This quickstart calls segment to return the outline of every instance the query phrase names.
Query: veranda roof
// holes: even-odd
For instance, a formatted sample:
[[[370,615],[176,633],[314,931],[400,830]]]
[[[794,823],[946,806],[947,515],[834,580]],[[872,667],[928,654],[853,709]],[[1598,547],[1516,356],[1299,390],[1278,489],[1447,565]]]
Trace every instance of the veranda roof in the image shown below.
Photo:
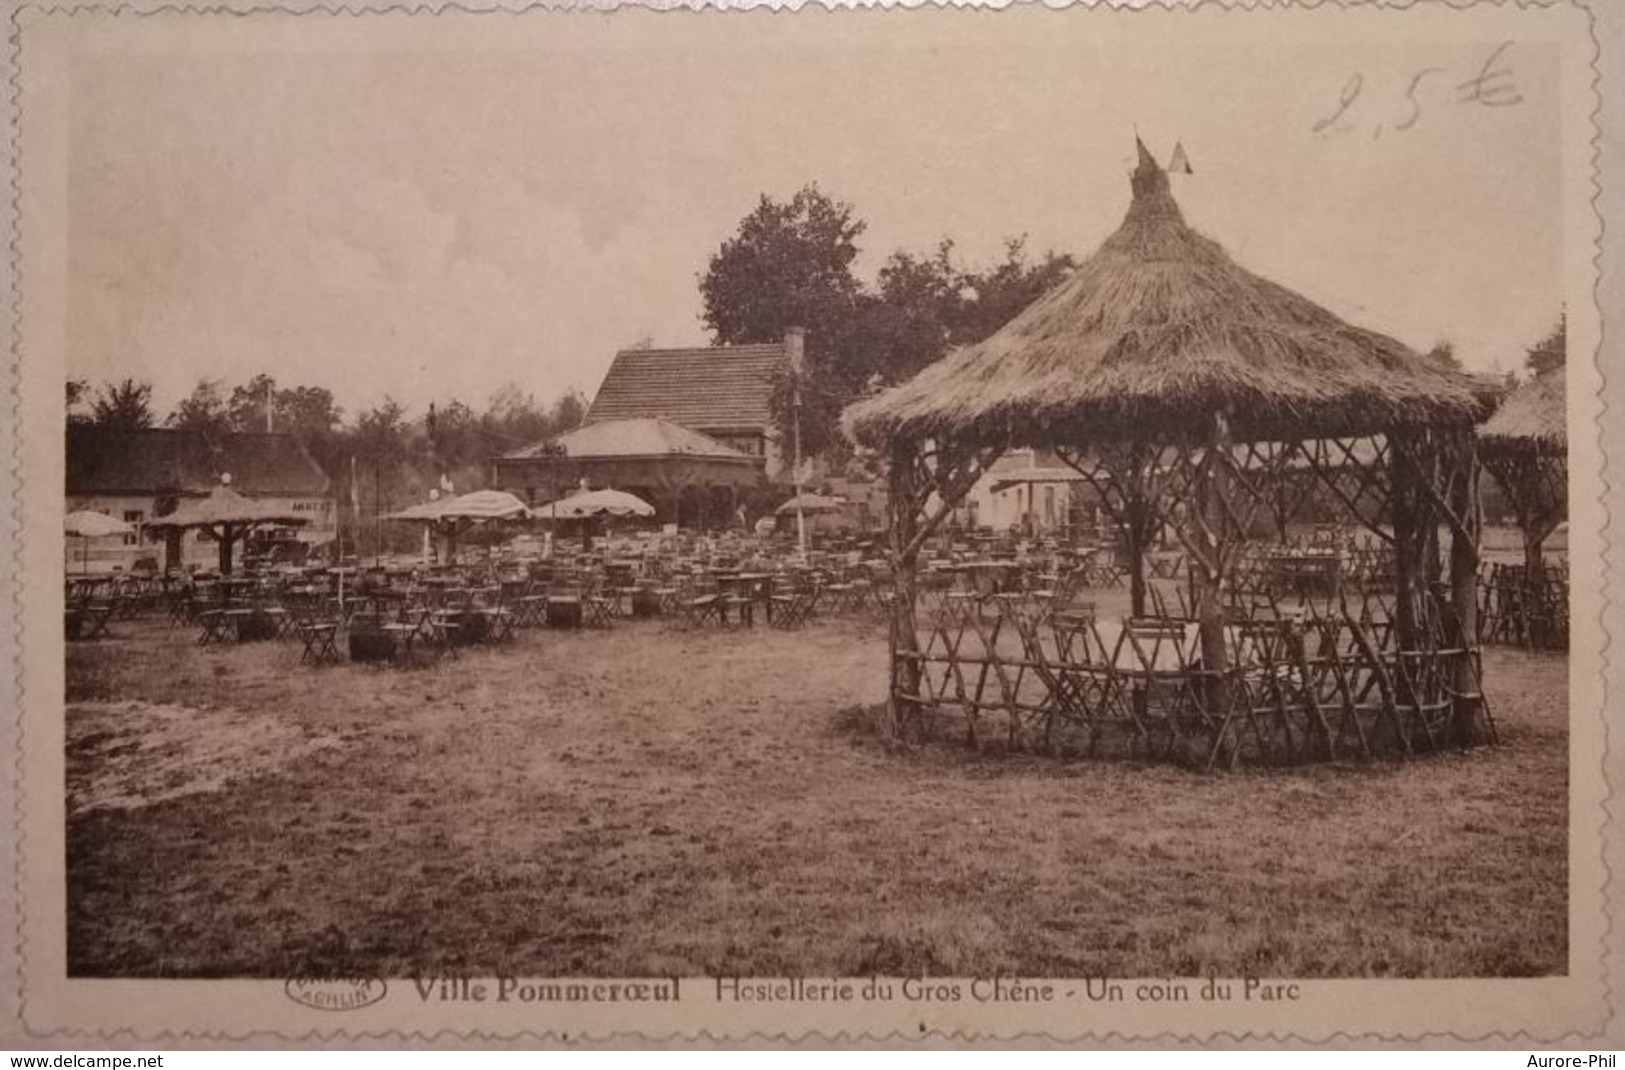
[[[1536,376],[1518,386],[1495,413],[1479,430],[1482,450],[1487,453],[1524,449],[1559,452],[1567,449],[1566,369],[1560,366],[1544,374]]]
[[[507,459],[527,459],[546,456],[545,447],[553,444],[563,448],[564,456],[575,459],[686,456],[736,460],[753,463],[753,458],[708,436],[658,416],[607,420],[586,424],[546,442],[533,444],[505,455]]]
[[[1034,484],[1068,484],[1086,482],[1086,477],[1076,469],[1065,466],[1029,464],[1025,466],[991,470],[986,477],[992,480],[991,487],[992,493],[1000,493],[1013,487]]]
[[[1141,144],[1130,206],[1121,227],[1069,277],[988,339],[951,354],[904,383],[850,406],[844,415],[848,432],[861,443],[878,444],[894,436],[917,439],[947,435],[1014,446],[1164,435],[1207,426],[1213,412],[1226,411],[1237,440],[1324,434],[1366,434],[1399,424],[1460,423],[1482,419],[1493,408],[1495,395],[1483,382],[1378,333],[1350,325],[1312,301],[1239,267],[1218,244],[1189,228],[1169,189],[1169,177]]]

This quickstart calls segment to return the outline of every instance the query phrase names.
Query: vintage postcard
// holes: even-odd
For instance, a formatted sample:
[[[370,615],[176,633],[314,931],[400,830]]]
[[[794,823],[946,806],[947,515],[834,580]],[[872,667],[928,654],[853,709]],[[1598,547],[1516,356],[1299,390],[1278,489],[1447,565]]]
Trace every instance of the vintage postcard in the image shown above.
[[[282,1044],[383,1036],[632,1041],[1013,1039],[1060,1044],[1237,1037],[1281,1043],[1619,1044],[1619,831],[1605,805],[1621,774],[1619,733],[1606,734],[1606,400],[1623,375],[1607,280],[1622,12],[1581,3],[817,10],[308,9],[249,3],[200,9],[141,3],[19,5],[9,14],[14,334],[7,393],[9,622],[5,935],[7,1038],[255,1038]]]

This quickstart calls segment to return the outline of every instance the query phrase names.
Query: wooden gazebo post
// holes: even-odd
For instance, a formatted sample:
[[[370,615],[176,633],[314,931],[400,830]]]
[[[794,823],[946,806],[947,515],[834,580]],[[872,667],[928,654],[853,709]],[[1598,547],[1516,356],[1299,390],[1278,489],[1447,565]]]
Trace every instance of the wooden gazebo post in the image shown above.
[[[900,738],[917,708],[911,697],[920,694],[921,671],[916,616],[918,547],[916,537],[920,525],[915,506],[919,498],[915,449],[911,442],[898,437],[890,444],[888,474],[888,509],[891,565],[894,583],[889,632],[889,675],[888,715],[892,735]]]
[[[1416,526],[1415,479],[1405,455],[1409,433],[1392,429],[1389,433],[1389,507],[1393,536],[1395,596],[1394,623],[1398,649],[1403,652],[1418,649],[1419,637],[1415,611],[1417,590],[1421,581],[1417,575],[1419,560]]]
[[[1225,477],[1231,444],[1229,423],[1223,412],[1215,412],[1212,417],[1202,463],[1196,473],[1196,515],[1199,520],[1198,534],[1206,552],[1196,562],[1199,625],[1203,668],[1209,674],[1207,692],[1210,715],[1222,719],[1228,711],[1229,701],[1222,593],[1226,560],[1230,550],[1231,532],[1228,514],[1236,505],[1227,499],[1234,489]]]
[[[1134,617],[1145,617],[1147,596],[1145,556],[1154,514],[1148,495],[1149,466],[1154,463],[1156,451],[1136,442],[1130,449],[1129,458],[1130,472],[1123,488],[1124,501],[1122,530],[1129,557],[1131,612]]]
[[[1479,466],[1476,435],[1470,426],[1451,432],[1447,504],[1452,518],[1449,571],[1455,633],[1451,643],[1462,652],[1456,656],[1453,690],[1456,697],[1452,733],[1457,744],[1468,747],[1482,741],[1488,726],[1484,720],[1478,668],[1474,663],[1477,640],[1479,545],[1482,527],[1482,510],[1479,492]]]

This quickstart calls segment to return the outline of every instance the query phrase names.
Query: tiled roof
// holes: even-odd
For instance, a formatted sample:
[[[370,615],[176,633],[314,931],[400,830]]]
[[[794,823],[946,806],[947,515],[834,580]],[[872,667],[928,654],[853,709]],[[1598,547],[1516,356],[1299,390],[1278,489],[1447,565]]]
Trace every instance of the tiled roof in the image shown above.
[[[587,422],[655,416],[702,432],[767,429],[773,425],[770,402],[777,379],[788,372],[789,360],[783,343],[688,349],[623,350],[617,354],[587,414]]]
[[[321,496],[328,492],[331,480],[295,436],[282,433],[232,433],[212,438],[197,432],[162,427],[122,433],[73,426],[67,433],[66,486],[68,494],[206,494],[217,484],[220,473],[230,472],[234,489],[246,495]]]
[[[752,460],[749,456],[698,432],[660,418],[633,418],[606,420],[587,424],[547,442],[533,444],[506,455],[506,459],[526,459],[545,456],[545,448],[551,441],[562,445],[567,457],[579,459],[619,457],[648,457],[676,455]]]

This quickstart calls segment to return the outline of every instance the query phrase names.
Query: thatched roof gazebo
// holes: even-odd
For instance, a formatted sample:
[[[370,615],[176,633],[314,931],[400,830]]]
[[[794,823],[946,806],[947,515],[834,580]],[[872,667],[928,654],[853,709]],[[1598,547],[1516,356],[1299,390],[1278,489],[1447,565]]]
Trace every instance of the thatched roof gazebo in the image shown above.
[[[1281,477],[1306,470],[1359,521],[1380,500],[1385,522],[1369,526],[1394,552],[1393,648],[1370,655],[1385,698],[1372,704],[1350,701],[1343,723],[1310,752],[1289,737],[1283,746],[1262,728],[1253,747],[1261,760],[1338,757],[1338,740],[1358,737],[1358,752],[1383,750],[1367,728],[1380,721],[1396,753],[1484,736],[1472,647],[1478,516],[1473,426],[1493,409],[1496,395],[1481,381],[1382,334],[1350,325],[1307,299],[1236,264],[1218,244],[1187,226],[1164,171],[1141,143],[1124,223],[1072,275],[983,342],[951,354],[912,379],[850,406],[844,420],[852,438],[888,452],[891,499],[891,557],[898,590],[893,602],[891,715],[895,731],[906,732],[921,710],[959,697],[920,686],[934,655],[920,648],[916,616],[918,554],[935,528],[1004,449],[1050,446],[1097,489],[1130,554],[1134,618],[1145,616],[1144,558],[1149,535],[1160,523],[1178,536],[1188,555],[1200,651],[1193,660],[1201,741],[1210,759],[1238,756],[1244,709],[1236,633],[1222,603],[1227,578],[1257,508],[1267,508]],[[1423,650],[1451,658],[1447,725],[1441,729],[1439,690],[1396,677]],[[1450,597],[1438,598],[1440,524],[1450,529]],[[1066,668],[1051,666],[1052,694],[1062,693]],[[1188,743],[1190,725],[1168,728]],[[1326,720],[1318,706],[1305,718]]]
[[[1480,454],[1484,466],[1502,490],[1513,511],[1522,536],[1524,559],[1521,565],[1494,564],[1484,585],[1482,633],[1488,641],[1506,641],[1552,649],[1567,649],[1569,638],[1569,593],[1566,569],[1547,567],[1544,544],[1567,516],[1567,404],[1565,368],[1560,364],[1522,383],[1480,430]]]
[[[309,516],[292,511],[291,506],[246,497],[232,488],[230,474],[223,474],[218,482],[204,498],[183,500],[173,513],[146,522],[149,530],[178,530],[197,529],[207,531],[218,543],[219,572],[224,576],[232,574],[234,546],[257,528],[265,525],[294,526],[309,523]]]
[[[1542,564],[1544,543],[1565,516],[1567,504],[1567,443],[1566,372],[1562,365],[1522,383],[1480,429],[1480,454],[1485,468],[1499,484],[1512,507],[1524,539],[1526,566],[1535,571]]]

